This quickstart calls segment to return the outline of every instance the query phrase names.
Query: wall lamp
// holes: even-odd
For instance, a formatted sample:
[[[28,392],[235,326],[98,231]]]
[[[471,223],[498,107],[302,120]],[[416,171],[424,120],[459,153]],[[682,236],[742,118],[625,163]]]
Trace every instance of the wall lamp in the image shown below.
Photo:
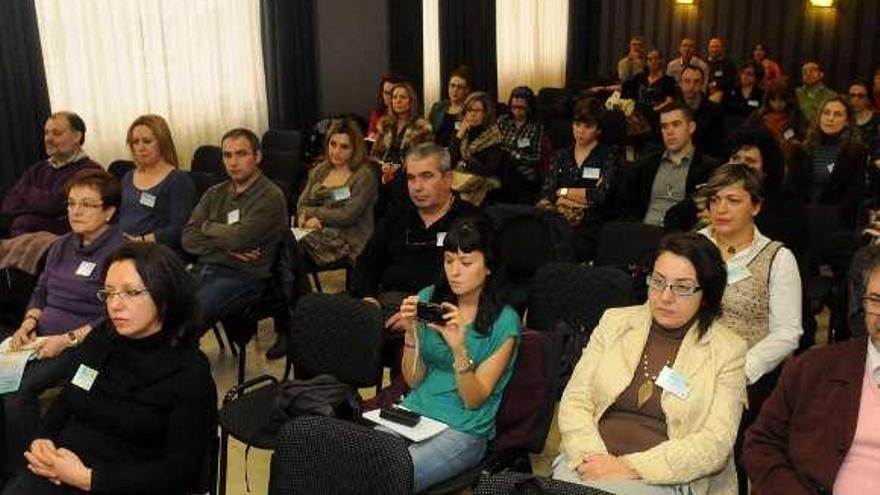
[[[695,0],[675,0],[675,3],[679,5],[693,5],[695,2]]]
[[[834,7],[836,1],[832,0],[809,0],[810,5],[814,7],[829,8]]]

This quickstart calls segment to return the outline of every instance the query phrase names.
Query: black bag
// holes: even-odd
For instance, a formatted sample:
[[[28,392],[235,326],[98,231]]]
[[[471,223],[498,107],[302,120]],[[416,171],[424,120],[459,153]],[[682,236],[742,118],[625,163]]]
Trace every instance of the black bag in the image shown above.
[[[280,426],[292,418],[301,415],[318,415],[339,417],[341,419],[351,420],[359,416],[360,410],[359,402],[356,391],[350,386],[339,381],[333,376],[328,374],[322,374],[314,378],[305,380],[296,379],[281,383],[274,401],[274,424]]]
[[[482,475],[473,491],[473,495],[606,495],[609,493],[602,490],[590,487],[562,481],[545,478],[526,473],[510,472],[502,472],[497,474],[487,475]]]

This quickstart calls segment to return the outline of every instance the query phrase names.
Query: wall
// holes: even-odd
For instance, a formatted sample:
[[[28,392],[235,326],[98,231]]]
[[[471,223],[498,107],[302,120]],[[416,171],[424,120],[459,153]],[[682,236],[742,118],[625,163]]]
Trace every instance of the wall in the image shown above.
[[[800,64],[805,58],[816,57],[825,65],[826,78],[833,86],[841,86],[853,77],[867,77],[880,61],[880,3],[876,0],[837,0],[837,9],[818,9],[808,6],[807,0],[697,0],[695,6],[675,6],[672,0],[601,0],[599,31],[596,35],[599,53],[596,75],[606,76],[613,71],[617,60],[628,50],[629,37],[633,34],[643,34],[650,45],[658,47],[671,59],[675,57],[681,37],[688,35],[696,38],[702,53],[711,36],[719,35],[727,41],[729,55],[737,62],[750,55],[751,46],[759,40],[765,42],[772,51],[772,58],[780,62],[785,73],[800,80]]]
[[[356,112],[366,117],[375,104],[377,85],[383,74],[387,72],[389,64],[388,0],[318,0],[316,4],[316,27],[321,115],[343,112]]]

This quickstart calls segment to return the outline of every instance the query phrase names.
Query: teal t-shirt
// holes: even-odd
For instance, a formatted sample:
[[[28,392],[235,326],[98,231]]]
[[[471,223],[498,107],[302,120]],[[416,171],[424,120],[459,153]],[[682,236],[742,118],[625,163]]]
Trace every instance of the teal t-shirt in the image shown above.
[[[459,396],[455,380],[454,359],[451,350],[438,332],[422,323],[417,323],[417,331],[420,357],[426,365],[426,374],[420,384],[407,395],[403,402],[404,406],[420,414],[445,423],[457,430],[480,437],[495,438],[495,418],[503,392],[511,376],[516,358],[521,330],[521,321],[517,313],[509,306],[505,306],[487,334],[482,336],[470,323],[466,329],[466,346],[469,354],[477,366],[492,355],[512,336],[516,341],[513,355],[491,394],[481,406],[475,409],[467,409]],[[420,301],[429,301],[433,291],[432,286],[421,290],[418,296]]]

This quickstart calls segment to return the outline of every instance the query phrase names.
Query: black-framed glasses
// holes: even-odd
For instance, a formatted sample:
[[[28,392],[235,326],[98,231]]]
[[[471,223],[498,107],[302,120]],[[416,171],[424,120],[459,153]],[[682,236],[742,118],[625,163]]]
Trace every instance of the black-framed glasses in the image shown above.
[[[868,98],[868,94],[864,93],[848,93],[848,97],[851,98]]]
[[[128,288],[119,290],[101,289],[96,292],[97,299],[108,304],[114,296],[118,296],[123,302],[127,302],[145,293],[150,292],[145,288]]]
[[[674,295],[682,297],[690,297],[703,289],[700,286],[692,283],[680,281],[668,281],[664,278],[650,273],[646,278],[646,283],[650,291],[661,293],[663,293],[668,287]]]

